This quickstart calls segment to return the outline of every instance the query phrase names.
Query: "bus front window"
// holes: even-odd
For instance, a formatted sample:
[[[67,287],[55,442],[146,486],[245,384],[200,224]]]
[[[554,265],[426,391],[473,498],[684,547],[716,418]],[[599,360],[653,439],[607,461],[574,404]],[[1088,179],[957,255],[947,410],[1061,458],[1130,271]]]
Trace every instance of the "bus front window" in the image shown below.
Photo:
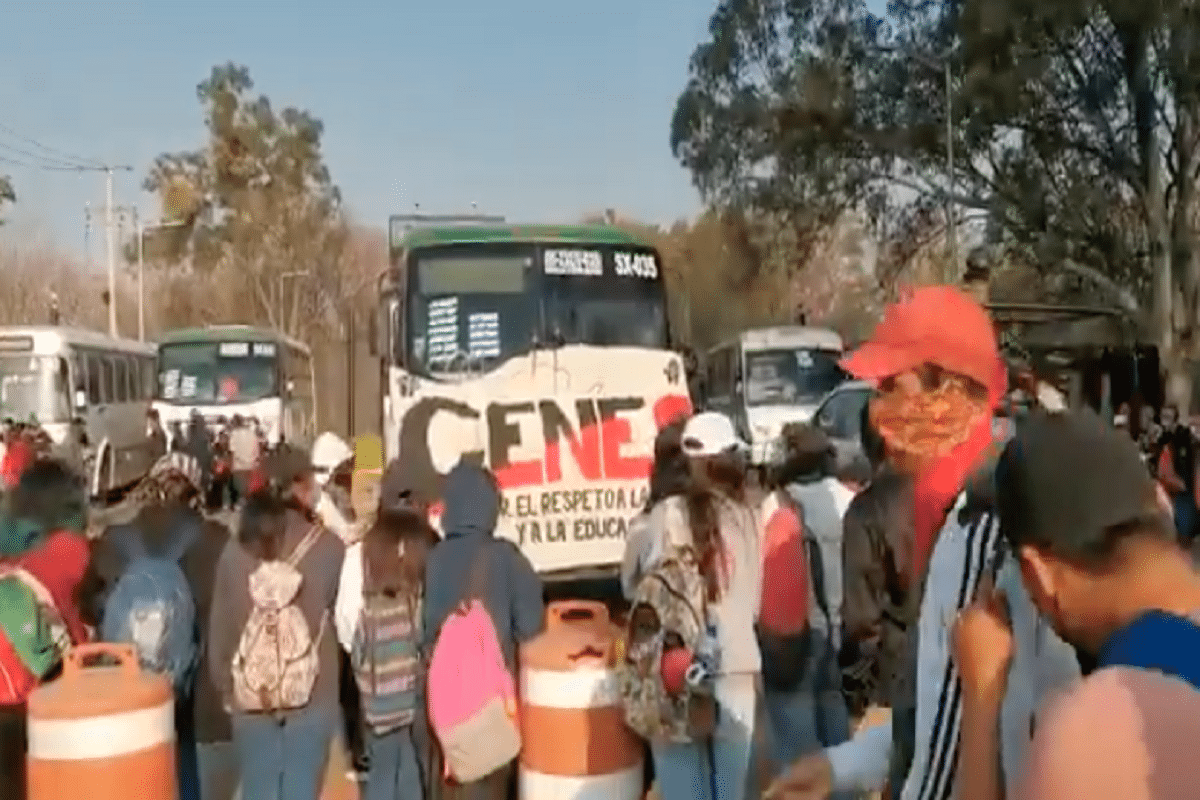
[[[669,347],[665,291],[658,260],[652,251],[630,251],[602,249],[564,249],[548,248],[544,252],[548,332],[558,343],[618,347],[622,346],[664,349]]]
[[[159,357],[160,397],[165,402],[185,405],[212,404],[216,405],[247,403],[278,395],[276,344],[268,342],[221,342],[217,343],[193,343],[166,345],[161,348]]]
[[[71,404],[68,392],[68,373],[65,360],[54,356],[22,356],[8,355],[0,357],[0,417],[10,418],[16,421],[36,421],[40,423],[53,423],[69,421],[71,417]]]
[[[466,252],[456,248],[440,248],[417,252],[412,261],[407,339],[408,361],[416,371],[434,375],[484,371],[514,356],[528,351],[534,340],[538,306],[528,290],[528,279],[533,260],[530,248],[473,248]]]

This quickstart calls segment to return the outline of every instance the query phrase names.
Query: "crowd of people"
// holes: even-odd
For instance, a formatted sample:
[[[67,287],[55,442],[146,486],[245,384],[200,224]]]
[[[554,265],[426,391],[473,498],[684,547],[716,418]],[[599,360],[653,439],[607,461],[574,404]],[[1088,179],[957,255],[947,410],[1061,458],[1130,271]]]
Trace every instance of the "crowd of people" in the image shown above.
[[[1185,545],[1194,542],[1200,529],[1200,487],[1197,483],[1197,460],[1200,442],[1196,427],[1182,419],[1177,406],[1169,403],[1158,409],[1150,405],[1141,405],[1136,414],[1132,412],[1130,404],[1122,404],[1114,417],[1114,427],[1126,431],[1137,443],[1145,464],[1170,499],[1175,527]]]
[[[628,632],[617,674],[627,725],[647,741],[649,776],[661,800],[844,799],[875,793],[905,800],[1185,800],[1200,782],[1188,745],[1200,732],[1200,579],[1180,542],[1179,486],[1148,470],[1144,445],[1095,414],[1036,408],[1012,425],[996,425],[1009,380],[990,321],[976,301],[954,288],[932,286],[888,308],[874,336],[845,361],[846,370],[877,385],[863,418],[863,459],[842,464],[827,437],[809,426],[787,428],[783,459],[760,498],[749,490],[746,448],[728,417],[709,411],[682,416],[658,432],[647,504],[630,526],[620,581]],[[510,797],[522,735],[517,719],[519,648],[544,630],[543,585],[525,555],[497,531],[503,502],[494,474],[466,459],[445,477],[439,531],[393,469],[384,470],[375,510],[361,521],[349,496],[355,452],[328,433],[309,451],[233,440],[227,446],[239,513],[231,531],[205,509],[232,501],[208,491],[219,471],[180,436],[134,491],[128,518],[111,519],[89,540],[84,486],[68,464],[34,448],[8,447],[0,541],[0,797],[24,798],[25,700],[38,685],[55,679],[64,647],[89,640],[132,643],[146,668],[167,676],[175,686],[179,787],[182,800],[319,800],[331,753],[344,746],[355,753],[366,800]],[[1158,423],[1169,469],[1189,483],[1172,449],[1174,420],[1165,410]]]

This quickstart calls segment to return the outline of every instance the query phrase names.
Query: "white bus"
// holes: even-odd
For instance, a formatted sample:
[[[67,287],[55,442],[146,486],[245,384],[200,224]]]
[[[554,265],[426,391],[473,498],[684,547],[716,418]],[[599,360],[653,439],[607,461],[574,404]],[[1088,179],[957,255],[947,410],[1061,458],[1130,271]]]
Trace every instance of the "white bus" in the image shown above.
[[[848,377],[838,364],[843,352],[843,341],[837,333],[828,329],[805,326],[780,326],[748,330],[709,351],[707,359],[707,407],[728,414],[751,446],[753,465],[767,466],[779,455],[778,446],[783,427],[790,422],[809,422],[824,396]]]
[[[199,412],[211,429],[237,415],[258,422],[271,447],[283,441],[306,447],[316,438],[317,414],[313,365],[309,348],[302,343],[273,330],[245,325],[221,325],[170,331],[158,339],[158,389],[154,404],[169,437],[177,427],[186,429],[192,411]]]
[[[692,408],[681,356],[672,349],[662,262],[652,243],[610,226],[503,225],[491,219],[469,225],[457,220],[394,217],[391,221],[390,266],[380,285],[385,391],[382,410],[386,457],[400,461],[403,483],[439,517],[445,475],[460,458],[478,459],[493,471],[502,490],[505,513],[498,532],[514,541],[549,582],[612,577],[623,556],[628,523],[645,504],[654,440],[659,427]]]
[[[57,448],[81,455],[81,467],[93,495],[100,495],[138,480],[147,471],[156,456],[146,435],[146,417],[154,394],[155,350],[151,344],[115,338],[93,331],[47,326],[9,326],[0,328],[0,416],[17,421],[33,421],[43,426]],[[86,447],[75,449],[67,438],[77,434],[71,428],[75,420],[86,434]]]

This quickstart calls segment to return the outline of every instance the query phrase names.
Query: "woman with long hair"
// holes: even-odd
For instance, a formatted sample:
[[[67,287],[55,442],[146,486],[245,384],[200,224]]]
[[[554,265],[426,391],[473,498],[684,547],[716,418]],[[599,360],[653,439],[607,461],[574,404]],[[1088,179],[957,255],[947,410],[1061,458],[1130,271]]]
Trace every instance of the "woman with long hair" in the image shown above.
[[[422,800],[428,776],[423,707],[424,660],[419,645],[421,640],[420,619],[427,556],[439,538],[424,516],[410,510],[382,510],[361,541],[350,547],[343,565],[335,611],[338,638],[350,658],[361,698],[368,762],[364,800]]]
[[[306,470],[295,460],[296,473],[282,475],[287,497],[266,489],[252,494],[243,506],[238,534],[227,543],[218,562],[209,619],[208,667],[213,682],[232,713],[233,735],[242,771],[243,800],[312,800],[318,797],[341,716],[338,701],[338,650],[333,634],[328,633],[345,550],[341,541],[317,521],[304,497],[311,480],[311,468]],[[263,710],[238,704],[248,702],[234,691],[235,670],[245,676],[254,665],[257,638],[246,645],[252,651],[239,658],[243,634],[256,607],[256,589],[283,592],[283,581],[292,579],[289,564],[300,579],[292,605],[299,610],[315,651],[315,678],[305,703],[297,708]]]
[[[627,599],[632,597],[646,569],[649,550],[651,529],[649,523],[650,512],[654,507],[667,498],[685,493],[690,480],[688,459],[682,448],[682,433],[687,420],[687,416],[681,416],[660,430],[654,441],[654,455],[649,482],[648,496],[642,512],[631,521],[627,537],[620,575],[623,593]]]
[[[707,631],[700,655],[713,674],[713,692],[720,710],[711,739],[687,743],[652,742],[652,751],[659,792],[663,800],[687,800],[706,795],[712,800],[742,800],[747,796],[761,662],[754,626],[760,607],[763,563],[757,514],[748,503],[746,489],[745,444],[739,439],[730,420],[722,414],[706,411],[687,420],[681,432],[681,447],[691,474],[686,493],[666,498],[651,511],[652,565],[676,548],[689,548],[695,555],[705,590],[705,608],[697,611],[705,618]]]

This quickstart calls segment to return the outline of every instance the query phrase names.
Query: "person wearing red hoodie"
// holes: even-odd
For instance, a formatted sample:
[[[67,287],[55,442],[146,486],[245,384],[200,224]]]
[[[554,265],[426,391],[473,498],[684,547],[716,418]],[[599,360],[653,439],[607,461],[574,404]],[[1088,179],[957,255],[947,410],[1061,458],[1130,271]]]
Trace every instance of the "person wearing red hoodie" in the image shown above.
[[[57,460],[37,460],[28,466],[6,498],[6,503],[0,518],[0,568],[21,568],[44,587],[72,642],[78,644],[88,640],[89,632],[83,620],[77,594],[89,561],[89,546],[83,533],[87,508],[85,491],[80,480],[66,464]],[[24,701],[38,680],[30,678],[0,710],[0,800],[25,798],[26,715]],[[5,671],[10,675],[18,673],[14,651],[6,638],[0,635],[0,661],[13,665]]]
[[[1004,444],[996,434],[994,413],[1006,394],[1007,375],[991,320],[979,302],[953,286],[916,288],[908,297],[888,307],[873,336],[843,363],[848,372],[877,386],[868,408],[871,427],[883,438],[889,462],[913,478],[913,518],[911,550],[902,556],[906,581],[919,603],[915,644],[905,656],[906,677],[892,699],[893,721],[861,730],[847,743],[798,760],[767,794],[797,800],[823,800],[833,791],[877,791],[889,783],[893,798],[904,800],[951,800],[972,778],[972,768],[958,765],[964,693],[949,648],[948,628],[981,589],[993,584],[1008,596],[1020,652],[1004,701],[1003,759],[1005,775],[1019,770],[1029,747],[1030,721],[1045,696],[1080,674],[1074,651],[1053,633],[1021,586],[1019,570],[1001,547],[992,471]]]

